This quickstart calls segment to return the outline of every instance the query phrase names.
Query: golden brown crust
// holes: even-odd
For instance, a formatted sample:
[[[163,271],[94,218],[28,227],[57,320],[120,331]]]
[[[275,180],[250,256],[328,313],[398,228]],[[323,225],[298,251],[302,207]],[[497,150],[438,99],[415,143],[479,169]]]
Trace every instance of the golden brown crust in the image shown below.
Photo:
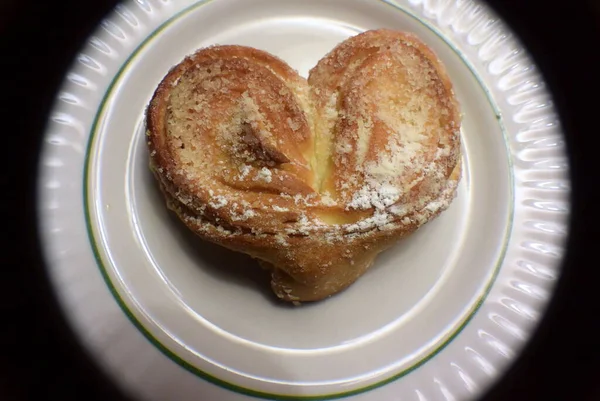
[[[172,69],[158,86],[147,111],[147,127],[151,166],[170,207],[200,237],[259,259],[265,268],[273,269],[272,286],[276,295],[287,301],[310,301],[322,299],[346,288],[370,267],[376,255],[442,212],[454,198],[460,174],[459,109],[448,77],[436,56],[413,35],[387,30],[374,30],[352,37],[336,47],[312,69],[307,82],[282,61],[263,51],[241,46],[218,46],[199,50]]]

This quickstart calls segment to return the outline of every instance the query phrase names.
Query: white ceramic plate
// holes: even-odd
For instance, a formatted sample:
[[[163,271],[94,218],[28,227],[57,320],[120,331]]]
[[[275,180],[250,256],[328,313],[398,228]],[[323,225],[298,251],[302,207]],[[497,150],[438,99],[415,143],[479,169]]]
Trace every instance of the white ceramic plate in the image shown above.
[[[467,400],[482,394],[521,349],[543,311],[555,282],[566,233],[567,202],[566,159],[558,121],[540,77],[520,44],[491,11],[473,1],[287,0],[139,1],[124,2],[95,32],[69,72],[52,114],[45,141],[40,174],[41,227],[51,277],[70,322],[97,361],[124,389],[142,400],[244,400],[252,397],[283,400],[320,400],[347,397],[357,400]],[[303,74],[341,40],[362,31],[382,27],[413,31],[433,48],[447,67],[463,110],[464,173],[457,198],[448,211],[378,258],[375,267],[348,290],[324,302],[294,308],[279,304],[270,292],[267,278],[248,258],[205,243],[193,236],[169,213],[149,171],[144,136],[144,110],[156,86],[171,66],[199,47],[217,43],[249,45],[278,55]]]

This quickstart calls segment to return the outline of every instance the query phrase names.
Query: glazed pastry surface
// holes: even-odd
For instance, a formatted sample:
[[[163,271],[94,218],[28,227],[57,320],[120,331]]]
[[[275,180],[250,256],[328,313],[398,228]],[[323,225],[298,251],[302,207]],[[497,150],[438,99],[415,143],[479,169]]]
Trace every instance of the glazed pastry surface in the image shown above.
[[[151,167],[169,206],[187,227],[204,239],[258,259],[262,266],[272,271],[272,289],[284,301],[317,301],[339,292],[357,280],[372,264],[378,254],[444,211],[453,200],[460,177],[460,111],[450,81],[440,61],[428,47],[412,34],[381,29],[364,32],[339,44],[311,70],[307,81],[281,60],[261,50],[235,45],[206,47],[186,58],[166,75],[155,92],[147,111],[147,131]]]

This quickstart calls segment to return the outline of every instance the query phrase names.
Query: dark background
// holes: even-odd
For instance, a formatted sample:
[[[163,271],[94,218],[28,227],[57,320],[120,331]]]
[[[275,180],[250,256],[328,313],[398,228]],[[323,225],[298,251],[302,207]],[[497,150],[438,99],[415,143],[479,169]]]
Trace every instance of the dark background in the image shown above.
[[[102,17],[117,3],[113,0],[81,0],[35,1],[0,0],[1,120],[0,133],[2,221],[0,312],[0,400],[43,400],[54,398],[64,401],[97,400],[121,401],[126,399],[97,369],[79,346],[60,313],[46,279],[37,241],[34,184],[38,150],[47,115],[56,91],[75,54]],[[600,4],[596,1],[562,0],[556,3],[538,0],[488,1],[520,36],[537,62],[552,92],[566,133],[573,183],[571,232],[562,276],[548,312],[527,348],[503,380],[497,384],[483,401],[525,400],[530,401],[600,401],[600,319],[598,273],[600,262],[597,254],[600,238],[598,211],[600,204],[598,195],[600,151]],[[200,393],[197,400],[204,401]]]

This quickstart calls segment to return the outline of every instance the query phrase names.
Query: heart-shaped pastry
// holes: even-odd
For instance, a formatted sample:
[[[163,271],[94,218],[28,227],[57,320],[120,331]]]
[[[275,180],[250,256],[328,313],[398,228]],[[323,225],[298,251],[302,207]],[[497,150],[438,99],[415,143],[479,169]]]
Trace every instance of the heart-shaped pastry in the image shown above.
[[[414,35],[384,29],[364,32],[339,44],[312,69],[307,81],[283,61],[263,51],[243,46],[217,46],[201,49],[173,68],[159,84],[147,110],[147,131],[151,166],[170,208],[201,238],[252,256],[272,271],[272,288],[278,297],[287,301],[314,301],[333,295],[356,281],[372,264],[378,254],[446,209],[455,196],[460,174],[460,113],[450,80],[436,55]]]

